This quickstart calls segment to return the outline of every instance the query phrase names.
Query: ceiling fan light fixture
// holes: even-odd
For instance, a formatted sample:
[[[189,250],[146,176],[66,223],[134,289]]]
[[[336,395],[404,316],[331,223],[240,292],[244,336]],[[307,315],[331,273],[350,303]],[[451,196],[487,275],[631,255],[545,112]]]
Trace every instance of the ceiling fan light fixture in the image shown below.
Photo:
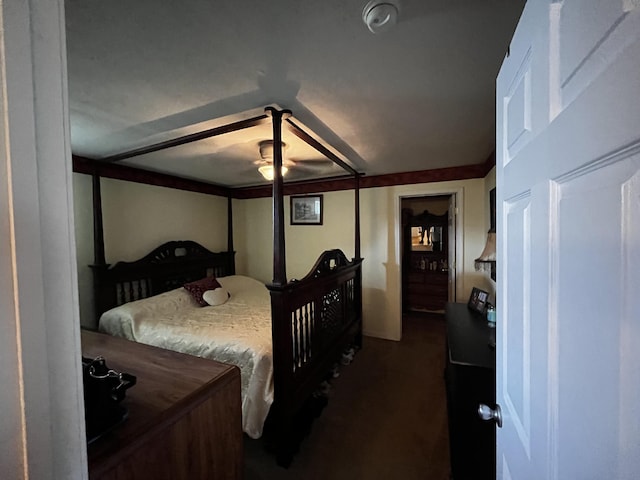
[[[275,176],[272,161],[274,153],[274,140],[263,140],[259,145],[260,157],[265,163],[258,168],[258,170],[263,177],[268,181],[273,181]],[[282,165],[281,169],[281,173],[284,178],[289,169],[286,166]],[[287,149],[287,144],[281,141],[282,150]]]
[[[259,173],[268,181],[273,181],[275,174],[273,165],[269,164],[267,165],[263,165],[258,168]],[[289,169],[285,166],[281,166],[281,173],[284,178]]]
[[[396,24],[399,10],[397,5],[389,1],[371,0],[364,6],[362,17],[365,24],[370,31],[375,34],[389,30]]]

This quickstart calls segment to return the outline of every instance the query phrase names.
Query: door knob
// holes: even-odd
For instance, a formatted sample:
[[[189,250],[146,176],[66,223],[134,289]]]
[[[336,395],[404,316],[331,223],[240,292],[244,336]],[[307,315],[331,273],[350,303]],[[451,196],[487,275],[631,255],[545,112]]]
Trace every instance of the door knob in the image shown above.
[[[485,404],[480,404],[478,408],[478,414],[481,419],[485,421],[495,421],[496,425],[500,428],[502,427],[502,418],[501,409],[498,404],[494,410]]]

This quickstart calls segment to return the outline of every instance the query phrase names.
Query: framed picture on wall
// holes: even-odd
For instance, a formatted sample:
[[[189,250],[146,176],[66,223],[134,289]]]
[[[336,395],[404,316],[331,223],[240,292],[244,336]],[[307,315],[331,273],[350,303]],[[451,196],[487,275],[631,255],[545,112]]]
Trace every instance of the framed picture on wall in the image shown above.
[[[475,287],[473,287],[468,303],[468,308],[479,313],[483,315],[485,314],[487,305],[489,298],[489,294],[487,292]]]
[[[323,195],[309,195],[307,196],[291,196],[290,214],[291,216],[291,225],[323,225]]]

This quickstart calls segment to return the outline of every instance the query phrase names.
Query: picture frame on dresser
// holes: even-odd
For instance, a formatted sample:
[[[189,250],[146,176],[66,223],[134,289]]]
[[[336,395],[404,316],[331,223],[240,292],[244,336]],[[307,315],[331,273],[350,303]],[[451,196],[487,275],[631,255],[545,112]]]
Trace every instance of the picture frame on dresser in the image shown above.
[[[468,308],[482,315],[485,315],[488,302],[489,298],[489,293],[476,287],[473,287],[468,303]]]

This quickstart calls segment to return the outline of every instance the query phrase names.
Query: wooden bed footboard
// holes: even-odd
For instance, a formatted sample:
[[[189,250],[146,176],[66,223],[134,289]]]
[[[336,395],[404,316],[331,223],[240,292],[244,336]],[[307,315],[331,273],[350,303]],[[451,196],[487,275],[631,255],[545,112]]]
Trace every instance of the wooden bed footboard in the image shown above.
[[[362,259],[347,260],[341,250],[330,250],[323,253],[309,275],[298,281],[292,281],[283,286],[268,286],[272,300],[272,322],[275,400],[272,409],[278,429],[276,443],[278,462],[286,466],[291,460],[295,447],[292,438],[293,416],[324,379],[347,346],[354,343],[361,347],[362,335],[362,300],[361,269]]]

